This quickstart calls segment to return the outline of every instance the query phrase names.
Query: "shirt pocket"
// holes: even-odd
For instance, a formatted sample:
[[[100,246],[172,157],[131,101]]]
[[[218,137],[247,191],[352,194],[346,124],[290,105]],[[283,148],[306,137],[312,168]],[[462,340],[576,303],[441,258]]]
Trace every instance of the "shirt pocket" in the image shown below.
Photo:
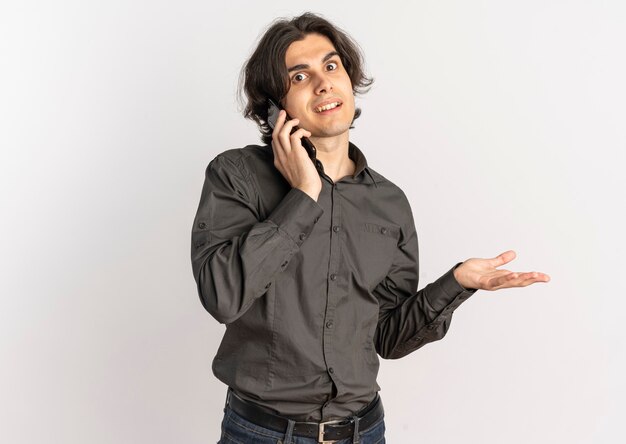
[[[398,242],[400,235],[400,227],[389,223],[382,224],[371,222],[364,222],[359,225],[358,233],[359,251],[357,262],[360,274],[367,287],[373,289],[388,273],[392,265],[394,256],[398,247]]]

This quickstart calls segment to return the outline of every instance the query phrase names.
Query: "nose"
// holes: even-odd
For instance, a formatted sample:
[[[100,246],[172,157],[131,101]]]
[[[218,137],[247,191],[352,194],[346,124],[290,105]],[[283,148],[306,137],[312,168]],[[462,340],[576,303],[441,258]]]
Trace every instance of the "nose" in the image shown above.
[[[329,77],[325,74],[319,74],[318,77],[315,92],[317,95],[326,94],[330,93],[333,88],[332,83]]]

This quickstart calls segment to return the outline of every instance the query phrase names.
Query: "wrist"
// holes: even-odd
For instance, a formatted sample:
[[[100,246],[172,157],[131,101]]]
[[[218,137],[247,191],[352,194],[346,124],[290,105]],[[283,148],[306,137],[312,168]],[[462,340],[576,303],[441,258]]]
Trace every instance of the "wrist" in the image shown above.
[[[462,265],[464,265],[464,262],[455,267],[453,270],[453,275],[457,282],[464,290],[467,290],[472,286],[465,282]]]
[[[320,193],[320,190],[315,189],[311,187],[301,186],[300,185],[299,189],[310,196],[313,200],[317,201]]]

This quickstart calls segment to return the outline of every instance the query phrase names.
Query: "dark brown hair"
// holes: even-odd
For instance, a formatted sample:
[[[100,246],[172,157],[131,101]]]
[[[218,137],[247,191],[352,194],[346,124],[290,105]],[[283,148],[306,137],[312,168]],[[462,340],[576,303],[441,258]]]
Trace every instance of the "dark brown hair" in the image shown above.
[[[272,130],[267,123],[268,111],[268,98],[278,103],[286,96],[290,86],[285,57],[288,47],[295,41],[303,40],[307,34],[317,33],[327,37],[338,52],[342,63],[350,78],[354,94],[366,93],[374,79],[365,76],[363,56],[359,46],[348,34],[325,19],[313,13],[308,12],[291,19],[280,18],[274,21],[262,36],[256,49],[243,66],[239,80],[239,100],[244,93],[247,100],[243,112],[243,116],[256,122],[261,132],[261,138],[264,143],[270,144],[272,139]],[[356,107],[353,121],[361,115],[361,110]]]

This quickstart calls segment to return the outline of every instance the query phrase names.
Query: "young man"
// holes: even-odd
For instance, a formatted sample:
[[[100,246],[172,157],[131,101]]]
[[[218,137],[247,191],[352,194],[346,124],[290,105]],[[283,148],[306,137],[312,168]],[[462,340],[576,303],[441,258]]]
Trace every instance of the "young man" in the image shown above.
[[[493,290],[549,281],[544,273],[518,273],[496,269],[515,258],[512,250],[490,259],[471,259],[457,264],[436,281],[418,291],[418,244],[411,208],[402,190],[368,166],[364,155],[349,139],[349,129],[360,113],[355,107],[354,96],[372,83],[363,72],[361,56],[355,43],[343,32],[319,16],[308,13],[293,19],[275,22],[264,35],[243,70],[243,89],[247,98],[245,116],[258,122],[265,145],[226,150],[210,162],[192,234],[192,265],[203,307],[227,328],[212,366],[216,376],[229,386],[220,442],[289,443],[347,442],[373,443],[384,442],[383,411],[376,379],[379,366],[378,357],[397,359],[447,334],[453,311],[478,289]],[[282,107],[273,131],[267,123],[269,98]],[[308,153],[301,143],[308,137],[316,149]]]

